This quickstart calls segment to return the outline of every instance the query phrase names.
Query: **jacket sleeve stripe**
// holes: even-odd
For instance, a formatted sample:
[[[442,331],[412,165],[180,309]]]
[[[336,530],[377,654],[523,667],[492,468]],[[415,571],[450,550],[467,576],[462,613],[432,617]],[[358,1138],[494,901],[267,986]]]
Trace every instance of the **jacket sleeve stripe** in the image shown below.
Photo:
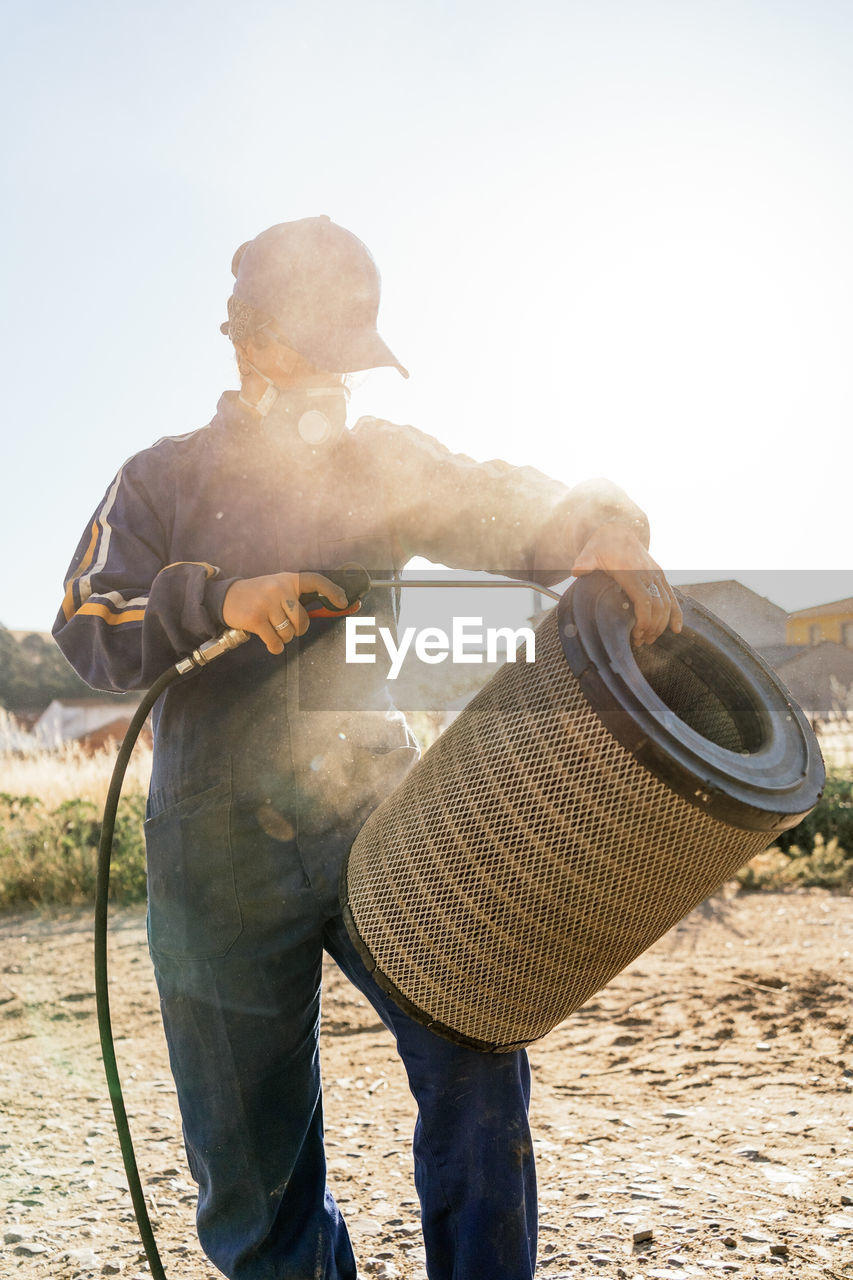
[[[94,615],[100,617],[109,625],[121,625],[127,623],[140,621],[144,618],[145,608],[125,608],[123,612],[119,613],[114,612],[109,605],[91,600],[77,609],[77,615]]]
[[[91,578],[105,566],[109,550],[111,530],[108,517],[115,502],[124,468],[121,468],[118,473],[100,509],[96,514],[92,527],[92,537],[83,559],[76,573],[69,578],[62,610],[67,621],[74,615],[74,595],[83,603],[92,595]],[[96,563],[91,563],[97,547],[98,557]]]
[[[74,586],[77,581],[85,572],[92,560],[99,536],[99,530],[97,520],[95,520],[92,526],[90,542],[76,574],[68,579],[66,592],[63,602],[63,611],[66,621],[70,619],[74,612]]]

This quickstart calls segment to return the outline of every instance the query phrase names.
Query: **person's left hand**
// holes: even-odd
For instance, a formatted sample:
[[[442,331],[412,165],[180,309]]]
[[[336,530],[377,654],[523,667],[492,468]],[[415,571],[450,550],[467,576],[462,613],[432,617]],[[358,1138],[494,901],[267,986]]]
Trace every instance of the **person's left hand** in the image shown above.
[[[573,575],[580,576],[600,569],[614,579],[625,592],[633,607],[636,620],[630,637],[635,645],[651,644],[669,627],[676,635],[682,628],[682,612],[674,593],[663,572],[642,544],[628,522],[610,520],[600,525],[591,535],[579,553],[572,569]]]

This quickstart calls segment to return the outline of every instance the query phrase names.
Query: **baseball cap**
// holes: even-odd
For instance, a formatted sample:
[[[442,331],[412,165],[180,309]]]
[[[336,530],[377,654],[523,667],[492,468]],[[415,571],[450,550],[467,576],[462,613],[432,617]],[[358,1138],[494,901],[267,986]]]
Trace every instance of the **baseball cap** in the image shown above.
[[[229,305],[229,321],[221,329],[234,338],[234,303],[241,303],[268,316],[276,337],[319,368],[334,372],[351,372],[378,367],[396,367],[404,377],[410,376],[376,330],[380,293],[380,274],[371,253],[359,238],[324,215],[274,225],[240,247],[231,261],[235,282]]]

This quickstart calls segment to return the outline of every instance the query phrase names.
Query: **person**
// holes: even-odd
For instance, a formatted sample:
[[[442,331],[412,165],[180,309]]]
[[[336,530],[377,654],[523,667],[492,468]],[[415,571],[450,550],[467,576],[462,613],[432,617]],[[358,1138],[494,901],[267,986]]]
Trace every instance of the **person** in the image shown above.
[[[365,244],[325,216],[273,225],[236,251],[225,331],[235,346],[241,389],[224,393],[209,426],[162,440],[127,461],[109,486],[73,557],[53,634],[74,668],[97,689],[137,690],[226,626],[243,630],[253,638],[221,661],[172,683],[155,708],[153,765],[146,819],[150,943],[190,1169],[198,1184],[197,1228],[204,1251],[230,1280],[354,1280],[358,1270],[345,1224],[327,1184],[318,1044],[323,949],[370,1001],[394,1037],[419,1109],[412,1150],[430,1280],[527,1280],[535,1268],[537,1216],[535,1173],[527,1114],[530,1082],[526,1053],[482,1054],[442,1039],[404,1014],[371,980],[343,926],[337,897],[341,862],[367,815],[410,769],[418,751],[402,715],[394,709],[380,664],[345,665],[341,620],[309,617],[299,597],[314,592],[341,609],[347,597],[325,574],[350,561],[387,580],[415,554],[454,568],[500,572],[552,582],[600,568],[622,582],[635,610],[634,643],[652,643],[667,626],[680,629],[680,609],[661,569],[649,555],[647,519],[622,490],[603,480],[568,488],[531,468],[476,462],[416,430],[369,417],[346,426],[346,374],[383,365],[407,373],[377,332],[380,276]],[[364,609],[393,628],[398,602],[394,592],[375,590]]]

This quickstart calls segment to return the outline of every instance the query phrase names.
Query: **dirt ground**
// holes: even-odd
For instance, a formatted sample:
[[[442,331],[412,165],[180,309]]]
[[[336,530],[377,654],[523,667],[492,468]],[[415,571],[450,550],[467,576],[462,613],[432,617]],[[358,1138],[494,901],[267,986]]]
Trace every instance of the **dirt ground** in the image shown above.
[[[853,899],[814,893],[719,898],[682,923],[531,1052],[534,1076],[533,1122],[538,1154],[541,1208],[539,1274],[546,1280],[596,1276],[608,1280],[729,1276],[853,1277],[853,1029],[850,1012]],[[148,1274],[133,1220],[99,1056],[93,989],[90,914],[78,910],[52,919],[37,915],[0,918],[0,1039],[2,1043],[0,1178],[5,1200],[0,1274],[29,1280]],[[361,998],[331,969],[326,988],[323,1051],[330,1178],[347,1216],[364,1276],[419,1280],[426,1276],[411,1170],[413,1107],[387,1036]],[[113,1017],[125,1096],[158,1244],[169,1280],[215,1280],[193,1234],[194,1190],[186,1167],[147,951],[142,910],[114,914],[110,942]]]

